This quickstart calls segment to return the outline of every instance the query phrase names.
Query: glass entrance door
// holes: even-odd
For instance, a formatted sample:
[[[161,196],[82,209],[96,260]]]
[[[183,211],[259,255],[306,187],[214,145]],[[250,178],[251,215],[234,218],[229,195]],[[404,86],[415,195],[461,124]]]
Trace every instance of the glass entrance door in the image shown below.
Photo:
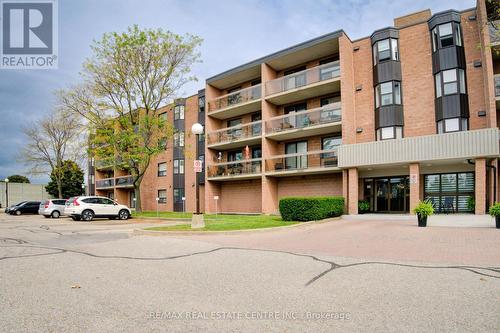
[[[409,212],[409,181],[408,176],[399,176],[397,177],[393,177],[369,179],[365,179],[364,184],[364,192],[365,198],[370,204],[370,211],[377,212]]]
[[[384,212],[389,210],[389,183],[388,179],[376,179],[375,182],[375,193],[376,197],[375,204],[375,211],[380,212]]]

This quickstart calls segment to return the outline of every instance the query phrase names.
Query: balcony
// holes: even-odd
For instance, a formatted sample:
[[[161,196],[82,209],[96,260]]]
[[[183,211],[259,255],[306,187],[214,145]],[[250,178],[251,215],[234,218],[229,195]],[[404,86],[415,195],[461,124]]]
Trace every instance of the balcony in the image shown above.
[[[336,172],[340,172],[338,165],[338,160],[337,149],[331,150],[324,150],[301,153],[288,154],[271,157],[265,160],[266,172],[266,176],[273,176],[277,177],[292,176],[311,174],[318,174]]]
[[[207,138],[207,145],[209,148],[220,149],[229,149],[239,147],[246,145],[261,144],[262,125],[262,121],[256,121],[250,123],[242,124],[222,129],[208,133]]]
[[[213,181],[225,181],[236,180],[257,179],[261,178],[262,170],[262,158],[254,159],[243,160],[228,162],[218,163],[211,165],[207,166],[207,172],[208,180]]]
[[[266,137],[275,140],[281,141],[316,135],[321,135],[341,131],[341,102],[329,104],[322,107],[294,113],[272,118],[266,122]]]
[[[224,119],[257,111],[261,109],[261,84],[259,84],[254,86],[248,87],[217,98],[208,102],[208,114],[213,117],[219,119]]]
[[[281,105],[330,93],[340,91],[340,61],[335,61],[292,74],[267,82],[265,88],[266,99],[276,105]]]
[[[496,21],[492,21],[488,22],[489,31],[490,37],[490,42],[493,46],[498,45],[500,44],[500,20],[494,20]]]
[[[496,98],[497,100],[500,99],[500,74],[496,74],[497,75],[494,75],[495,93]]]
[[[95,163],[95,168],[98,170],[112,170],[114,167],[114,161],[108,159],[104,159],[102,160],[96,160]]]
[[[113,188],[114,186],[114,179],[112,178],[109,178],[105,179],[97,180],[95,186],[96,184],[96,189],[106,189]]]
[[[404,164],[414,162],[440,161],[447,162],[464,162],[468,159],[472,159],[480,157],[486,157],[497,158],[500,152],[499,145],[499,131],[496,127],[478,130],[464,131],[444,134],[410,137],[401,139],[370,142],[355,144],[341,145],[339,148],[339,166],[343,168],[384,165]]]
[[[133,186],[133,176],[125,176],[121,177],[116,177],[115,180],[115,187],[120,188],[134,187]]]

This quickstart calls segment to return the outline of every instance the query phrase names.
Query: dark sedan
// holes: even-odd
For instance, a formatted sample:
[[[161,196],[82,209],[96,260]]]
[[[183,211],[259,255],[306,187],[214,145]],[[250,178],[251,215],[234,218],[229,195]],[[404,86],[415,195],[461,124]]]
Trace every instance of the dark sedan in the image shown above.
[[[40,201],[28,201],[12,208],[9,212],[9,214],[13,215],[30,214],[38,214],[39,204],[40,206]]]
[[[5,213],[9,213],[13,210],[12,209],[23,204],[27,202],[28,201],[24,201],[20,202],[16,204],[10,206],[5,209]]]

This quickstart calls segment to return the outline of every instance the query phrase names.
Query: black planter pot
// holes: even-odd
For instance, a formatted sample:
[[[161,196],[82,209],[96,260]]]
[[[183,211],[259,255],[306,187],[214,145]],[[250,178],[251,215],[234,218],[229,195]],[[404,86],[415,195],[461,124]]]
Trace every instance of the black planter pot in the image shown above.
[[[500,216],[495,216],[496,226],[497,229],[500,229]]]
[[[417,214],[418,224],[419,227],[426,227],[427,223],[427,216],[422,216],[419,214]]]

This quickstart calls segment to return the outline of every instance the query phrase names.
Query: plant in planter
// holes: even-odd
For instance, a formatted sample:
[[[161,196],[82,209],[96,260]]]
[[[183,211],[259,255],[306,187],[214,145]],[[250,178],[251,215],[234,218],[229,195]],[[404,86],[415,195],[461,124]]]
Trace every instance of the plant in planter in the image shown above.
[[[428,201],[420,201],[414,210],[414,213],[417,214],[418,224],[419,227],[426,227],[427,223],[427,218],[428,216],[433,214],[434,210],[432,202]]]
[[[493,217],[495,218],[496,226],[497,229],[500,229],[500,203],[496,203],[490,207],[489,210],[489,214]]]
[[[359,200],[358,203],[358,209],[360,214],[362,214],[368,212],[369,212],[370,208],[370,203],[366,200]]]
[[[467,207],[469,211],[474,212],[475,210],[475,198],[473,196],[469,196],[467,200]]]

